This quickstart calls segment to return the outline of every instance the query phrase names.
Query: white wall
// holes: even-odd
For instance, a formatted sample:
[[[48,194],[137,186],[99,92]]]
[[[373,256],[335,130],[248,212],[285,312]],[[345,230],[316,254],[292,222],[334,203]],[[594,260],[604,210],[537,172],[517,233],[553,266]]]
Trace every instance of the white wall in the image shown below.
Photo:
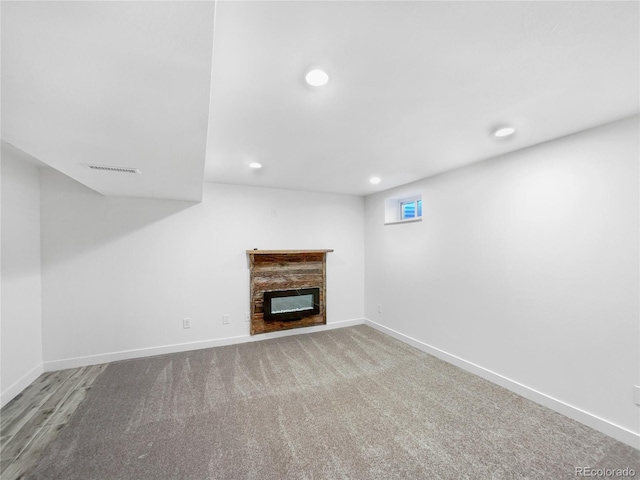
[[[1,205],[2,228],[1,237],[1,347],[0,402],[3,406],[42,373],[41,281],[40,258],[40,201],[38,168],[19,156],[12,149],[2,144],[1,189],[2,200]]]
[[[639,447],[640,408],[633,403],[633,386],[640,384],[639,277],[639,151],[638,118],[631,118],[367,197],[365,206],[366,272],[365,315],[383,329],[438,355]],[[424,205],[423,222],[384,226],[384,198],[404,192],[422,192]]]
[[[364,321],[364,265],[363,236],[364,200],[360,197],[213,184],[206,184],[203,203],[104,197],[53,170],[42,174],[42,232],[44,359],[48,370],[116,359],[203,347],[247,340],[250,331],[243,314],[249,311],[249,274],[246,249],[301,249],[334,248],[327,258],[327,324],[351,320]],[[182,320],[185,316],[192,319],[191,329],[183,329]],[[222,314],[231,314],[230,325],[222,325]]]

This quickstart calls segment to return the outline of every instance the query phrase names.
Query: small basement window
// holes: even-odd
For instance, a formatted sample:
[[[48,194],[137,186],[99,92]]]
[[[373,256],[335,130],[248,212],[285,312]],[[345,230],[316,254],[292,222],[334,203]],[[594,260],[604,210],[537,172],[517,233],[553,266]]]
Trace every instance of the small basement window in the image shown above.
[[[422,199],[417,199],[419,200],[405,201],[400,203],[400,220],[414,219],[422,216]]]
[[[420,221],[422,220],[422,194],[409,194],[385,199],[385,224],[406,223]]]

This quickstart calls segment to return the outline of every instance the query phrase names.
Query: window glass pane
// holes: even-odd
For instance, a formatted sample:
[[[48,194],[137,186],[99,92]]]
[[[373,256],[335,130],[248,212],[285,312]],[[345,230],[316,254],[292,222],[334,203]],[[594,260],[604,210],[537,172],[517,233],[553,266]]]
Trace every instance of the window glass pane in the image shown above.
[[[417,216],[420,217],[422,216],[422,200],[418,200],[417,203]]]
[[[402,203],[401,206],[402,219],[406,219],[415,218],[416,214],[416,202],[410,202],[406,203]]]

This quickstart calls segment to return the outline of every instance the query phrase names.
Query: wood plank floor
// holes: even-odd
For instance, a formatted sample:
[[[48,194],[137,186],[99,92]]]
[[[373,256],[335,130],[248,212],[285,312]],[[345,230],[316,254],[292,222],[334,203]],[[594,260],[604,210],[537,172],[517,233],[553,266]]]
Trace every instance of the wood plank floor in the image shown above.
[[[94,381],[109,364],[102,364],[72,369],[44,373],[16,397],[0,410],[0,479],[5,480],[16,480],[22,478],[25,473],[38,462],[44,449],[66,423],[85,396]]]

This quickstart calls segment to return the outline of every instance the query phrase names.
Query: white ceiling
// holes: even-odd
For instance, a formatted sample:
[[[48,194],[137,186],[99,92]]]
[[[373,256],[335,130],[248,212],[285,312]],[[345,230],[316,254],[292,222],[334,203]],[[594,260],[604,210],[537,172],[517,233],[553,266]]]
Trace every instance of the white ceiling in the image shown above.
[[[214,12],[214,4],[203,2],[10,2],[2,1],[2,139],[86,185],[106,195],[169,198],[191,200],[201,200],[209,108]],[[85,164],[137,167],[143,174],[123,174],[89,170]]]
[[[204,181],[364,195],[639,113],[640,67],[639,4],[635,2],[312,2],[226,2],[2,2],[2,139],[103,194],[200,200]],[[304,73],[313,66],[323,66],[332,78],[324,88],[312,88],[304,83]],[[84,167],[88,163],[138,167],[142,176],[95,172]],[[518,133],[507,141],[497,141],[488,135],[495,126],[514,125]],[[372,174],[383,178],[377,187],[367,183]],[[250,170],[249,161],[262,162],[263,170]]]

